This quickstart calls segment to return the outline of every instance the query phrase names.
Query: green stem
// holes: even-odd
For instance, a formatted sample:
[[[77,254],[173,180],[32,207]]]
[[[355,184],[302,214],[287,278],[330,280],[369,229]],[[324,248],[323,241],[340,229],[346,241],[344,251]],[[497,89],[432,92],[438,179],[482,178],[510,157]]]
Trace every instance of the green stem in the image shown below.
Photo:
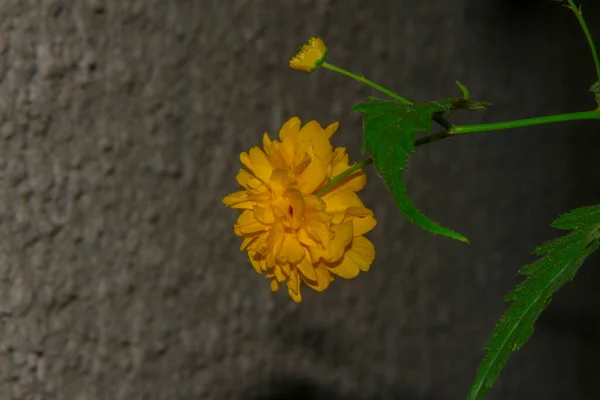
[[[314,195],[321,196],[326,193],[344,179],[349,176],[353,173],[363,168],[373,162],[372,158],[359,162],[348,169],[332,178],[327,184],[316,191]]]
[[[563,114],[525,119],[496,123],[483,124],[459,126],[454,126],[448,130],[435,133],[415,140],[414,147],[444,139],[449,137],[472,133],[508,129],[551,123],[579,120],[587,120],[600,119],[600,109],[597,110]]]
[[[450,136],[450,134],[446,131],[442,131],[434,134],[429,135],[415,140],[414,144],[414,148],[415,147],[440,140],[444,139]]]
[[[480,124],[460,126],[453,126],[448,132],[450,136],[479,132],[488,131],[510,129],[529,126],[560,122],[579,120],[585,120],[600,119],[600,110],[591,110],[593,111],[588,111],[562,114],[524,119],[510,121],[497,123]]]
[[[405,104],[412,104],[412,102],[385,88],[365,78],[361,75],[357,75],[344,69],[338,67],[333,65],[326,62],[323,62],[320,66],[328,69],[342,74],[356,80],[369,86]]]
[[[328,69],[342,74],[356,80],[369,86],[383,93],[400,102],[408,105],[412,105],[412,102],[385,88],[365,78],[364,76],[355,74],[351,72],[326,62],[323,62],[320,66]],[[452,125],[441,115],[435,115],[433,118],[437,123],[445,129],[449,129]]]
[[[598,55],[597,50],[580,8],[576,6],[573,0],[567,0],[570,6],[570,8],[576,16],[579,22],[586,37],[591,50],[595,65],[597,77],[600,82],[600,61]]]

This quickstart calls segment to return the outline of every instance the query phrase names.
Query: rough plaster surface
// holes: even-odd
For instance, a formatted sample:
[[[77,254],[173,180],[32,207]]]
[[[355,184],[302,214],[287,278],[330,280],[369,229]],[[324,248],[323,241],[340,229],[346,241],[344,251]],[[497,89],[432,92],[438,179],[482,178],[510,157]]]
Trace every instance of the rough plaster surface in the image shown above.
[[[283,121],[293,115],[324,122],[342,121],[334,143],[348,146],[353,157],[359,157],[360,119],[349,112],[350,106],[373,92],[326,71],[308,75],[287,69],[286,61],[309,35],[324,36],[330,47],[330,61],[364,74],[418,101],[456,94],[455,79],[469,85],[473,96],[496,103],[490,112],[458,118],[476,122],[498,120],[590,107],[585,91],[593,76],[587,49],[572,15],[550,2],[380,0],[224,1],[196,0],[0,0],[0,399],[72,400],[285,399],[464,399],[488,336],[504,308],[500,298],[517,282],[516,269],[532,259],[527,252],[554,233],[546,226],[560,212],[599,200],[597,157],[597,125],[580,123],[459,138],[421,148],[412,161],[408,178],[414,201],[424,210],[472,239],[469,246],[429,235],[404,222],[374,172],[363,197],[381,222],[371,235],[378,253],[371,271],[352,281],[338,281],[323,295],[304,290],[304,303],[294,305],[284,292],[272,296],[265,279],[254,274],[231,231],[236,214],[220,205],[221,197],[234,190],[238,153],[258,143],[264,130],[275,134]],[[579,279],[560,295],[541,322],[532,341],[514,358],[487,398],[492,399],[589,399],[599,392],[596,361],[600,354],[597,306],[592,304],[595,257]],[[592,27],[600,26],[597,5],[585,5]]]

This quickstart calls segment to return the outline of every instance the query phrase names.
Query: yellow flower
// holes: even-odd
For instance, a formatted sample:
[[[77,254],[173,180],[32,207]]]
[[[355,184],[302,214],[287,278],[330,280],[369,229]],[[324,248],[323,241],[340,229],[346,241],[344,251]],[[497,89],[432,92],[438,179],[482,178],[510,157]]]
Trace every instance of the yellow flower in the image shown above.
[[[356,193],[366,185],[366,174],[360,169],[320,196],[313,194],[328,182],[330,177],[335,176],[350,168],[347,154],[344,148],[333,149],[329,139],[338,128],[338,122],[323,128],[314,120],[302,126],[299,118],[293,117],[284,124],[279,133],[279,141],[270,139],[266,132],[263,138],[263,149],[255,147],[239,156],[244,167],[239,170],[236,181],[245,189],[231,194],[222,199],[225,205],[242,211],[233,229],[236,235],[243,237],[241,249],[247,251],[254,269],[271,280],[271,289],[276,292],[285,280],[290,296],[297,302],[301,301],[300,286],[301,280],[317,291],[325,290],[336,276],[349,279],[369,269],[375,254],[374,245],[362,235],[373,229],[376,224],[372,211],[365,207]]]
[[[289,61],[289,66],[294,69],[301,70],[307,72],[312,72],[324,62],[328,51],[326,46],[320,38],[310,37],[307,44],[304,44],[296,56]]]

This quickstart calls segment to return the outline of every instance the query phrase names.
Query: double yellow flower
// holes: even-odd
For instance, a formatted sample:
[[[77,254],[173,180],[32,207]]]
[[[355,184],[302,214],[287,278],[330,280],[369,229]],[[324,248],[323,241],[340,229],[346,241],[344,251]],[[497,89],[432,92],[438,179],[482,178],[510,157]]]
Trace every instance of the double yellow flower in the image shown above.
[[[265,133],[263,139],[263,148],[255,147],[239,155],[243,167],[238,172],[237,181],[244,189],[224,197],[223,204],[242,211],[233,229],[236,235],[243,237],[241,249],[247,251],[251,262],[257,273],[266,275],[271,282],[271,290],[277,291],[283,282],[287,283],[288,292],[295,301],[301,301],[300,282],[318,291],[325,290],[336,277],[353,278],[361,272],[368,270],[374,258],[375,251],[371,242],[363,236],[377,224],[372,212],[364,206],[356,193],[366,185],[366,174],[359,169],[321,196],[313,194],[329,182],[330,178],[350,168],[345,148],[333,148],[329,140],[338,127],[336,122],[324,128],[314,120],[302,126],[299,118],[293,117],[284,124],[279,133],[279,141],[273,140]]]

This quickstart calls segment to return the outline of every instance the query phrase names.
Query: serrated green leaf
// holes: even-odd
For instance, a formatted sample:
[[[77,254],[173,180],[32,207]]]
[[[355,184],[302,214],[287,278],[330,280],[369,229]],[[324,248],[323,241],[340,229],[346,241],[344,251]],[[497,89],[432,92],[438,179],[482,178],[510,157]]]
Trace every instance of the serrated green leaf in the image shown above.
[[[581,226],[589,226],[589,220],[592,219],[599,218],[600,214],[600,205],[595,205],[593,206],[581,207],[564,214],[560,216],[553,222],[551,226],[557,229],[568,230],[576,229]]]
[[[529,276],[503,299],[512,303],[497,325],[486,346],[487,353],[477,372],[476,378],[467,400],[481,400],[487,391],[492,385],[507,362],[512,352],[520,349],[533,333],[535,323],[543,311],[549,304],[553,295],[566,283],[572,280],[585,259],[599,248],[598,232],[600,228],[600,205],[588,207],[581,207],[561,216],[554,221],[552,226],[561,229],[572,229],[571,233],[559,238],[551,240],[536,248],[533,253],[543,257],[521,268],[519,274]]]
[[[442,235],[468,243],[467,239],[462,235],[440,225],[426,216],[413,205],[408,196],[402,175],[407,166],[408,160],[413,151],[416,132],[425,132],[430,130],[433,116],[449,111],[452,107],[451,101],[447,99],[434,102],[408,104],[404,104],[397,101],[387,101],[371,98],[366,102],[354,106],[353,111],[364,113],[363,126],[364,130],[363,141],[363,153],[368,146],[377,170],[392,194],[404,216],[410,221],[433,233]]]

